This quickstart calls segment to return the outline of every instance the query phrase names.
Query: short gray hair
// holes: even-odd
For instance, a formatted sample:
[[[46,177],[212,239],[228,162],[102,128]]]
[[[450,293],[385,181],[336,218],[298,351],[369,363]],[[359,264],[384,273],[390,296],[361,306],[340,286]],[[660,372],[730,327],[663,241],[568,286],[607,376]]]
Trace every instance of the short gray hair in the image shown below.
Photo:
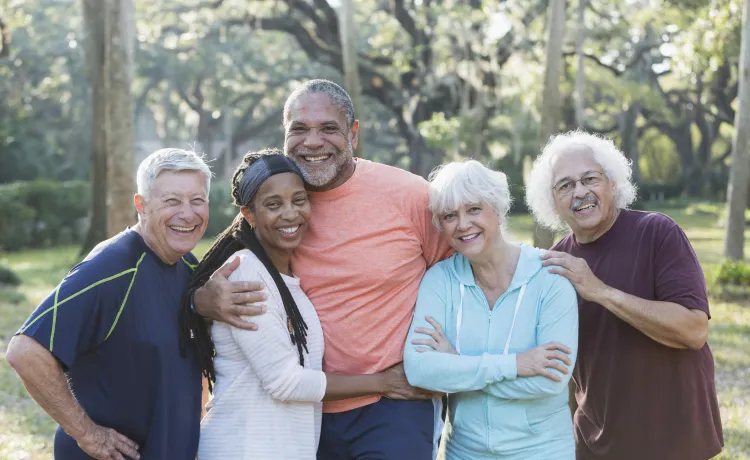
[[[137,173],[137,189],[138,193],[148,199],[150,194],[151,187],[158,176],[164,171],[197,171],[203,174],[206,180],[206,193],[209,194],[212,174],[209,167],[203,159],[203,157],[194,152],[181,149],[171,148],[166,148],[155,151],[143,160],[140,164]]]
[[[355,120],[354,106],[350,96],[341,86],[331,81],[323,79],[314,79],[306,82],[302,85],[294,90],[286,100],[283,111],[283,124],[286,125],[290,120],[290,112],[292,104],[301,96],[308,94],[315,94],[319,93],[327,95],[331,101],[340,111],[345,117],[347,121],[348,127],[352,126]]]
[[[436,228],[441,231],[440,220],[440,215],[445,212],[454,210],[467,203],[480,202],[489,203],[501,217],[503,232],[506,227],[506,216],[510,210],[513,201],[507,179],[504,173],[486,167],[476,160],[469,160],[449,163],[439,166],[430,173],[429,178],[430,183],[429,208],[433,215],[432,221]]]
[[[602,168],[605,174],[617,186],[614,199],[616,208],[626,208],[635,201],[637,194],[637,187],[633,184],[631,163],[615,145],[612,139],[578,130],[552,136],[535,161],[526,183],[526,202],[536,220],[540,225],[555,230],[561,230],[568,228],[556,211],[552,187],[553,173],[553,164],[557,156],[563,152],[578,148],[585,148],[592,152],[594,159]]]

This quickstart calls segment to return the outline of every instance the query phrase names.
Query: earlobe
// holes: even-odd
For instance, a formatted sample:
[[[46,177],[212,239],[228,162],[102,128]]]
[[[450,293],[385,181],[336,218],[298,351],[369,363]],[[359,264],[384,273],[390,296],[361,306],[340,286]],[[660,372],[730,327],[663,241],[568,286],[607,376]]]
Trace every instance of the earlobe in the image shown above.
[[[251,212],[249,208],[245,206],[240,207],[240,212],[245,220],[246,220],[251,227],[254,227],[254,219]]]

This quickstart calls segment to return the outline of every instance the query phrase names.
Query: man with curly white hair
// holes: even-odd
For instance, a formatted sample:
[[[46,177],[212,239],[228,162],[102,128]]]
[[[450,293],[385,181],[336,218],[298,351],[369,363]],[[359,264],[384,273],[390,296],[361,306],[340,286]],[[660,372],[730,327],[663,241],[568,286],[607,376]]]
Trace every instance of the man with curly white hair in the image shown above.
[[[574,418],[578,459],[639,460],[663,459],[704,460],[714,457],[723,448],[723,436],[714,379],[714,359],[706,342],[710,314],[703,272],[687,237],[675,222],[663,214],[628,210],[636,197],[636,186],[631,182],[631,164],[609,139],[578,131],[553,136],[535,162],[527,182],[526,201],[538,222],[554,230],[571,229],[569,233],[542,257],[550,272],[560,274],[570,280],[579,294],[579,351],[574,376],[578,406]]]

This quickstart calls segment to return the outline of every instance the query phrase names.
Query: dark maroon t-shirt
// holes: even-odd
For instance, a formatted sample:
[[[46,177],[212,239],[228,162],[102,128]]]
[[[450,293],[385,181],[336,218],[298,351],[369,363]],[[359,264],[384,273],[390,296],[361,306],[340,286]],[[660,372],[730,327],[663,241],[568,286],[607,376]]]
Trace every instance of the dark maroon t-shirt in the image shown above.
[[[578,387],[576,396],[579,406],[574,417],[578,460],[600,459],[615,460],[706,460],[721,452],[723,439],[719,408],[715,389],[713,356],[707,343],[701,350],[680,350],[661,345],[596,303],[585,301],[579,298],[579,347],[574,379]],[[553,248],[586,260],[595,275],[608,285],[629,294],[649,300],[670,302],[709,313],[705,281],[702,270],[687,237],[675,222],[663,214],[623,210],[610,230],[594,242],[579,245],[573,234],[567,235]]]

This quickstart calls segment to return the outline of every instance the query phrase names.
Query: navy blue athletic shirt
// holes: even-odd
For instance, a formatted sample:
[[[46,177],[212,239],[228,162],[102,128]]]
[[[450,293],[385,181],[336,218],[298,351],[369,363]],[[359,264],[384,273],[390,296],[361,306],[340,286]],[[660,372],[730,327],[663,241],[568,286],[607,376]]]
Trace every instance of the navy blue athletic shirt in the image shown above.
[[[33,338],[52,352],[67,373],[77,400],[96,424],[116,430],[136,442],[143,460],[195,459],[198,444],[201,403],[201,373],[190,349],[185,359],[181,357],[178,344],[178,313],[182,293],[197,261],[191,253],[174,265],[165,264],[150,250],[137,232],[129,229],[100,245],[82,262],[74,268],[55,290],[39,306],[18,332]],[[54,444],[55,457],[60,460],[90,459],[63,430],[58,427]]]

